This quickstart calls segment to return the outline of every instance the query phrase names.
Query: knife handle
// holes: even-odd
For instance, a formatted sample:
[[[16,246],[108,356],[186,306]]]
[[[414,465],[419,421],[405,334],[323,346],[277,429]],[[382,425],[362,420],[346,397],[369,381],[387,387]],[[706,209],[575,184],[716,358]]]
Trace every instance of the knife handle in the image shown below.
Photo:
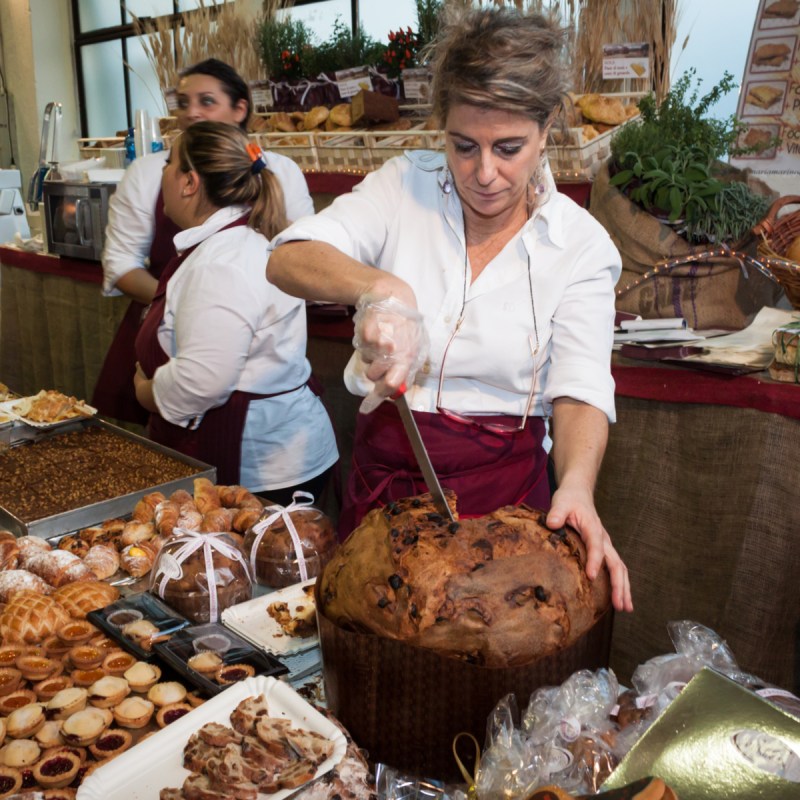
[[[405,382],[402,382],[395,393],[391,395],[390,399],[395,400],[405,394],[407,390],[407,386]]]

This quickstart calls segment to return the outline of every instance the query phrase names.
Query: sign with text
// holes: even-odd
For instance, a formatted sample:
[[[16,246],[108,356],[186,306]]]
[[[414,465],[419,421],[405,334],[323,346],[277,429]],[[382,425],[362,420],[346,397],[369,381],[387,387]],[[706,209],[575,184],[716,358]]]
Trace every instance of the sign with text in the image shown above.
[[[650,72],[649,43],[623,43],[621,44],[603,44],[603,70],[602,75],[603,79],[611,79],[650,78]]]

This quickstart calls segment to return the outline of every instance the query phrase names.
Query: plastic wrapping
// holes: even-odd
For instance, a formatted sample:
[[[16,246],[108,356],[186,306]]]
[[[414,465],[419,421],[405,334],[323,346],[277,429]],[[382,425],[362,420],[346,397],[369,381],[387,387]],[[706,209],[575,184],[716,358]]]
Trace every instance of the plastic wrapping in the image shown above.
[[[151,574],[151,591],[188,619],[198,623],[217,622],[222,610],[252,598],[252,585],[245,557],[234,539],[224,533],[200,533],[176,528],[173,537],[163,545]]]
[[[337,536],[332,520],[313,505],[313,496],[305,492],[294,492],[292,503],[287,506],[273,505],[267,506],[259,520],[245,533],[244,546],[252,576],[257,583],[275,588],[280,588],[305,581],[309,578],[319,575],[332,556],[338,544]]]

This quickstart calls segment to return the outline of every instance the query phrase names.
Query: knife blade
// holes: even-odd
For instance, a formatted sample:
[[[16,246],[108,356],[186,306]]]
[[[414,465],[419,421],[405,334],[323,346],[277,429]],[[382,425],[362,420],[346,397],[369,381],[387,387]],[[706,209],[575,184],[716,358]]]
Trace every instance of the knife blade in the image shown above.
[[[425,483],[433,499],[434,505],[439,512],[452,521],[456,520],[448,504],[419,432],[418,428],[404,393],[399,393],[393,397],[397,408]]]

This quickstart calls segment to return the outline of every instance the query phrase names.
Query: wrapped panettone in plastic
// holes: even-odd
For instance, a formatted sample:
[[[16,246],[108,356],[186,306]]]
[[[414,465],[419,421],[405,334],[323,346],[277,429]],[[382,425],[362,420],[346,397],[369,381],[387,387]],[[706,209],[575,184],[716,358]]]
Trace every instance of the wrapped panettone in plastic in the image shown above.
[[[338,544],[336,532],[333,523],[329,517],[313,505],[313,496],[305,492],[294,492],[293,501],[288,506],[272,505],[266,507],[260,519],[247,531],[244,542],[244,548],[248,558],[252,574],[257,583],[275,588],[283,587],[307,580],[320,574],[323,568],[330,560]]]
[[[224,609],[250,599],[252,595],[252,585],[245,557],[235,539],[225,533],[201,533],[176,528],[174,535],[162,548],[151,574],[151,591],[163,599],[168,605],[187,618],[198,623],[216,622]]]

